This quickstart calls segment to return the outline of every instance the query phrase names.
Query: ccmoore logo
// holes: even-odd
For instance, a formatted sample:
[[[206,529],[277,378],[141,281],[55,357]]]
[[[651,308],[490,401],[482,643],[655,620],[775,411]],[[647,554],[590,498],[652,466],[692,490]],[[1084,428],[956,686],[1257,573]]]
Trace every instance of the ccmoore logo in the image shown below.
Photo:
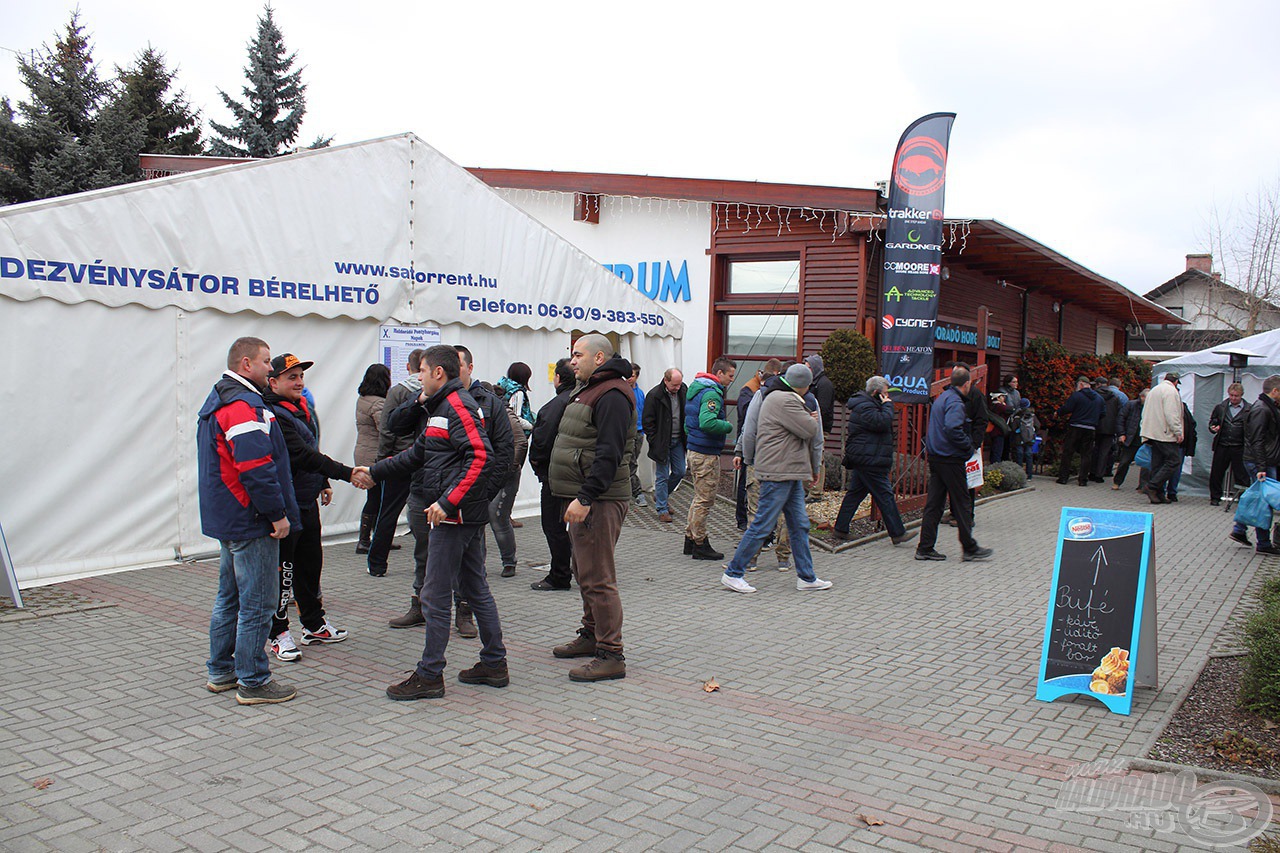
[[[897,153],[894,164],[894,180],[896,185],[909,195],[922,196],[937,192],[944,185],[947,153],[943,145],[936,140],[925,136],[918,136],[905,141]]]
[[[900,274],[915,275],[929,275],[936,276],[940,274],[940,264],[931,264],[926,262],[910,261],[885,261],[883,265],[884,270]]]
[[[892,315],[886,314],[882,319],[882,327],[887,330],[894,328],[895,323],[895,319]]]

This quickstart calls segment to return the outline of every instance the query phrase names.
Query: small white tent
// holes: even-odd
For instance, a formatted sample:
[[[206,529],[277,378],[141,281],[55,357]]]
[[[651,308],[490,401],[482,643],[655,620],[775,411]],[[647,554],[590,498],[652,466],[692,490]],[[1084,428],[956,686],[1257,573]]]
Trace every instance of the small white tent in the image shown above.
[[[7,376],[0,388],[0,518],[22,586],[210,553],[217,545],[201,535],[196,490],[195,413],[223,368],[229,343],[243,334],[265,338],[275,353],[292,352],[316,364],[306,375],[321,414],[323,452],[349,462],[353,450],[356,389],[367,365],[380,361],[379,328],[385,323],[439,327],[444,343],[465,343],[475,354],[477,378],[497,380],[515,360],[534,367],[533,402],[552,396],[548,365],[567,354],[573,335],[594,330],[614,336],[622,354],[655,373],[680,361],[682,323],[413,135],[408,134],[0,209],[0,345]],[[327,534],[349,533],[356,524],[364,494],[337,485],[334,503],[322,514]],[[517,508],[536,505],[537,485],[526,471]]]
[[[1229,363],[1229,356],[1216,351],[1231,349],[1256,353],[1258,357],[1249,357],[1247,366],[1239,370],[1240,381],[1244,387],[1246,401],[1255,401],[1260,393],[1263,379],[1280,371],[1280,330],[1272,330],[1158,363],[1152,370],[1153,382],[1159,383],[1168,372],[1177,372],[1182,378],[1180,385],[1181,395],[1197,423],[1197,445],[1195,458],[1185,460],[1179,490],[1200,496],[1207,495],[1212,455],[1213,434],[1209,432],[1208,424],[1213,408],[1226,397],[1227,386],[1233,381],[1233,371]]]

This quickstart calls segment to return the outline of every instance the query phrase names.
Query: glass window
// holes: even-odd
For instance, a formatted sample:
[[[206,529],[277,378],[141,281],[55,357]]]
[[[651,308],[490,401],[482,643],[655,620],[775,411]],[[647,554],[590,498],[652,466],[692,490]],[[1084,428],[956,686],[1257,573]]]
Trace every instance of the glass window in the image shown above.
[[[787,260],[753,261],[734,261],[729,264],[728,294],[777,294],[798,292],[799,268],[799,259]]]
[[[756,315],[732,314],[725,316],[726,352],[731,356],[754,356],[777,357],[785,360],[794,358],[797,344],[797,314]]]

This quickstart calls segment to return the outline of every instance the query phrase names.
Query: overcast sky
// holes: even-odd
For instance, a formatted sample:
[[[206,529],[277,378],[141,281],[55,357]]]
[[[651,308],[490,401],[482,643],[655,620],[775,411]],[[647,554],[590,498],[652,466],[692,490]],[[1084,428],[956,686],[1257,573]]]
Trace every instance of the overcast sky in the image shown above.
[[[868,187],[887,177],[894,147],[906,123],[931,111],[955,111],[945,210],[949,218],[995,218],[1140,293],[1183,271],[1185,253],[1206,250],[1205,225],[1212,207],[1226,208],[1280,177],[1280,4],[1261,2],[1082,2],[1052,13],[1039,3],[735,3],[653,0],[645,3],[365,2],[275,0],[276,20],[304,69],[309,104],[301,142],[332,134],[336,145],[410,130],[461,165],[628,173]],[[223,0],[213,6],[145,0],[77,0],[101,67],[127,63],[147,43],[165,52],[190,100],[209,120],[230,121],[216,89],[240,97],[246,53],[262,4]],[[0,0],[0,48],[25,52],[53,42],[77,4],[60,0]],[[0,95],[23,100],[13,52],[0,51]]]

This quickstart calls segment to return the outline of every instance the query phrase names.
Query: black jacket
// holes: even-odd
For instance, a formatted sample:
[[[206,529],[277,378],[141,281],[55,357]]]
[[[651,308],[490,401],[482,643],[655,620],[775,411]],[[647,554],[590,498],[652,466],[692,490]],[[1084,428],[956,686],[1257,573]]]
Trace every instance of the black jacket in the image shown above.
[[[546,483],[552,450],[562,415],[572,396],[574,384],[567,384],[559,389],[556,395],[538,410],[530,440],[529,453],[529,462],[537,478]]]
[[[1194,457],[1198,440],[1197,433],[1197,424],[1190,410],[1184,401],[1183,406],[1183,428],[1184,440],[1181,446],[1185,457]]]
[[[1057,413],[1058,417],[1069,416],[1068,425],[1096,429],[1097,425],[1103,414],[1103,400],[1100,394],[1088,386],[1072,393],[1059,409]]]
[[[1230,404],[1229,399],[1221,402],[1213,409],[1209,422],[1209,428],[1219,427],[1212,440],[1212,448],[1215,452],[1220,447],[1242,447],[1244,443],[1244,430],[1248,412],[1252,407],[1250,403],[1242,400],[1242,410],[1237,416],[1232,417],[1230,411]]]
[[[496,496],[505,483],[515,462],[514,436],[510,419],[504,410],[506,406],[505,401],[486,389],[476,380],[467,391],[470,398],[477,404],[476,408],[489,439],[494,458],[495,466],[490,473],[487,488],[490,492],[490,499]],[[424,408],[425,404],[418,404],[416,396],[408,399],[390,413],[385,415],[384,422],[388,429],[399,436],[420,433],[425,429],[427,415]],[[405,477],[411,474],[416,483],[422,476],[421,470],[405,471]],[[392,473],[387,477],[394,478],[400,474]]]
[[[987,427],[990,421],[985,395],[976,384],[971,386],[970,394],[965,399],[965,413],[970,422],[971,445],[976,449],[983,446]]]
[[[642,425],[648,444],[647,457],[658,463],[668,462],[670,444],[672,440],[672,413],[668,393],[662,382],[645,393],[645,403],[642,415]],[[683,415],[687,399],[687,385],[682,383],[676,395],[681,426],[683,423]],[[677,438],[683,446],[687,441],[683,428],[678,431]],[[746,416],[739,410],[739,419]]]
[[[413,475],[412,492],[427,506],[438,502],[450,519],[458,523],[484,524],[488,519],[490,480],[505,464],[494,453],[486,430],[480,420],[479,403],[462,387],[460,379],[452,379],[422,404],[427,424],[412,447],[394,456],[375,463],[370,472],[375,481]],[[504,416],[500,420],[510,430],[508,419]]]
[[[1116,436],[1126,436],[1126,446],[1135,446],[1139,437],[1144,403],[1140,398],[1136,397],[1121,406],[1118,418]]]
[[[843,463],[844,467],[870,471],[888,471],[892,466],[893,459],[894,421],[894,407],[892,401],[882,402],[864,392],[857,392],[847,401],[848,415],[847,433]]]
[[[1096,429],[1098,435],[1117,435],[1119,428],[1119,411],[1122,405],[1118,396],[1108,388],[1094,389],[1101,396],[1103,403],[1102,414],[1100,415]]]
[[[830,431],[834,422],[834,409],[835,391],[833,383],[826,374],[825,370],[820,372],[813,378],[810,390],[818,402],[818,408],[822,422],[823,430]]]
[[[351,468],[319,452],[320,425],[317,414],[309,407],[304,398],[296,404],[268,391],[263,396],[264,400],[272,409],[281,428],[288,449],[294,492],[299,506],[307,505],[316,500],[322,490],[329,488],[328,478],[350,481],[352,472]]]
[[[1265,394],[1261,394],[1246,416],[1245,427],[1244,461],[1252,464],[1259,468],[1273,467],[1280,463],[1280,407]]]

